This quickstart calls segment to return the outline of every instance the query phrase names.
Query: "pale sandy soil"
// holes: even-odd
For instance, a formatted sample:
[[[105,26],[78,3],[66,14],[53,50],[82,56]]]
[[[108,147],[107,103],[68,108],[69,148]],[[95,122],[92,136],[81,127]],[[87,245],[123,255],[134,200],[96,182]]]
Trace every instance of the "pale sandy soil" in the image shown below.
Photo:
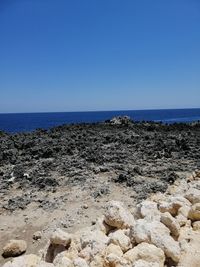
[[[3,211],[0,212],[0,251],[1,251],[6,242],[11,239],[22,239],[26,241],[28,245],[28,248],[26,254],[33,253],[37,253],[47,242],[50,232],[59,226],[69,232],[73,232],[79,229],[92,224],[98,217],[102,215],[104,204],[108,201],[112,199],[123,201],[127,207],[134,207],[134,192],[132,188],[123,186],[118,184],[112,183],[112,188],[109,194],[96,198],[92,197],[88,190],[84,190],[79,186],[67,187],[69,186],[63,187],[54,193],[48,193],[48,199],[58,199],[59,195],[62,200],[59,204],[59,207],[53,210],[45,210],[38,207],[38,204],[34,203],[29,204],[24,210],[17,210],[11,213]],[[42,231],[42,240],[34,241],[32,237],[37,230]],[[106,174],[101,174],[101,184],[104,179],[105,186],[108,181],[108,178]],[[8,259],[4,259],[0,255],[0,265],[8,261]],[[20,192],[14,192],[11,193],[17,195]]]

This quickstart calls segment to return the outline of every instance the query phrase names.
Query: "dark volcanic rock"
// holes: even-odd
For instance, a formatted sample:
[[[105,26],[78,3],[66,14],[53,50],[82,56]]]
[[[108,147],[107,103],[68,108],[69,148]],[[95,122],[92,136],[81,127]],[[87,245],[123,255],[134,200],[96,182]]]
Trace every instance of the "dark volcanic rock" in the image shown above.
[[[65,125],[53,128],[49,130],[38,130],[31,133],[23,133],[12,135],[0,132],[0,194],[6,195],[12,188],[26,189],[44,191],[55,190],[63,185],[79,186],[83,188],[88,187],[92,183],[97,175],[111,175],[116,178],[110,180],[110,182],[121,183],[122,185],[132,187],[137,194],[139,198],[145,198],[150,192],[162,191],[166,190],[167,185],[173,183],[177,177],[177,172],[192,171],[200,167],[200,124],[183,124],[163,125],[160,123],[147,122],[141,123],[134,123],[127,118],[117,118],[114,122],[72,125]],[[8,205],[9,209],[17,208],[14,202],[18,201],[22,207],[28,204],[25,197],[25,205],[21,199],[12,199]],[[109,192],[97,188],[92,194],[96,197]],[[30,201],[34,200],[33,196]]]

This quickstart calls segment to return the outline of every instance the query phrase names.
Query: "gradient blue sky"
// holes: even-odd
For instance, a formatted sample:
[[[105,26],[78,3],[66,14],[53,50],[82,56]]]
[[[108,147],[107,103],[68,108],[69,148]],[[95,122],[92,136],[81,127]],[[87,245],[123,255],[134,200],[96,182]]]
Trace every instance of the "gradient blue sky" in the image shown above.
[[[76,0],[0,0],[0,112],[25,112],[99,110],[136,109],[185,108],[200,107],[200,0]]]

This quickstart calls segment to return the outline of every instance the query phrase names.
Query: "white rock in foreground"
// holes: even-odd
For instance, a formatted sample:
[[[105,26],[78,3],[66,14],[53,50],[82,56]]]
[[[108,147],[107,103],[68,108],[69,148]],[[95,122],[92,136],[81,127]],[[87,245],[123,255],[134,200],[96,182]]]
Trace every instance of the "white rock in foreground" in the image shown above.
[[[186,192],[185,197],[186,198],[193,204],[200,203],[200,190],[193,188],[191,188]]]
[[[119,229],[123,229],[128,228],[134,225],[135,221],[133,216],[128,210],[124,208],[124,206],[121,202],[117,201],[111,201],[107,203],[105,207],[104,219],[107,224],[111,226],[115,227]]]
[[[78,258],[73,261],[74,267],[89,267],[87,263],[84,259],[80,258]]]
[[[155,217],[153,218],[158,217],[159,219],[160,213],[157,207],[157,203],[149,200],[146,200],[137,205],[137,211],[138,215],[142,218],[149,217]]]
[[[38,256],[31,254],[29,255],[27,255],[21,256],[17,258],[13,259],[10,261],[4,264],[3,267],[36,267],[38,263],[39,265],[40,259]]]
[[[163,251],[159,248],[152,244],[146,243],[140,243],[135,247],[131,249],[124,254],[124,258],[131,264],[132,264],[139,260],[143,260],[149,262],[155,262],[159,264],[159,267],[163,267],[164,266],[165,256]]]
[[[120,230],[118,230],[114,232],[109,234],[110,241],[109,242],[119,246],[122,250],[124,252],[125,252],[129,249],[131,248],[131,243],[130,238],[123,232],[125,231],[118,229]]]
[[[159,267],[159,264],[154,262],[148,262],[143,260],[139,260],[132,266],[135,267]]]
[[[158,247],[162,249],[167,257],[172,259],[174,262],[178,262],[180,257],[180,252],[181,254],[179,243],[174,240],[170,235],[170,231],[169,230],[165,225],[158,221],[148,221],[144,219],[141,219],[136,222],[133,232],[134,237],[137,243],[145,242],[147,243],[151,243]]]
[[[161,217],[160,221],[167,227],[168,227],[172,235],[172,236],[177,237],[179,236],[180,230],[180,226],[178,222],[176,220],[169,212],[166,212],[162,214]]]
[[[200,203],[197,203],[193,205],[190,210],[188,214],[188,218],[192,220],[193,221],[200,221]]]
[[[191,204],[187,199],[182,196],[171,196],[165,201],[161,201],[159,204],[159,209],[162,213],[167,212],[169,212],[172,216],[176,216],[177,215],[180,208],[186,206],[191,206]]]

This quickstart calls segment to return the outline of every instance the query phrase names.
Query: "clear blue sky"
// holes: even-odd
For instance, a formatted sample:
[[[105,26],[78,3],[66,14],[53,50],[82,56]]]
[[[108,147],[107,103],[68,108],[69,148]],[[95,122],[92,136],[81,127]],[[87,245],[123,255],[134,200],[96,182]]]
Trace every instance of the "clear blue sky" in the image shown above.
[[[76,0],[0,0],[0,112],[70,111],[93,110],[142,109],[181,108],[200,107],[200,0]]]

